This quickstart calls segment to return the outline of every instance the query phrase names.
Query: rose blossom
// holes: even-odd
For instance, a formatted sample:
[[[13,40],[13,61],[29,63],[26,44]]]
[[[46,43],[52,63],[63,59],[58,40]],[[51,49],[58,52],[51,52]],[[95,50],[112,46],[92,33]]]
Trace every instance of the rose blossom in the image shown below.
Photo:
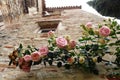
[[[88,22],[88,24],[87,22],[85,26],[88,28],[92,28],[92,22]]]
[[[74,41],[70,41],[69,46],[70,44],[70,48],[75,48],[76,44],[76,42]]]
[[[110,28],[106,26],[102,26],[99,30],[99,33],[100,35],[105,37],[109,36],[110,32]]]
[[[46,46],[42,47],[39,49],[40,54],[43,55],[47,55],[49,50],[48,51],[48,47]]]
[[[23,57],[26,62],[28,62],[32,60],[31,55],[26,55]]]
[[[82,56],[80,56],[79,59],[79,63],[81,63],[81,64],[85,62],[85,58]]]
[[[65,35],[64,37],[67,41],[69,44],[71,37],[70,39],[70,35]]]
[[[24,62],[21,66],[20,64],[21,69],[26,72],[30,72],[31,66],[32,63],[30,62]]]
[[[72,64],[73,63],[75,62],[75,58],[71,57],[67,59],[68,63]]]
[[[52,30],[48,32],[48,37],[54,37],[55,33],[54,35],[54,30],[53,32]]]
[[[19,58],[18,61],[19,65],[20,65],[25,62],[24,58]]]
[[[31,55],[32,60],[35,61],[39,61],[40,59],[40,52],[36,51],[37,52],[33,52]]]
[[[68,43],[66,39],[62,37],[58,37],[57,39],[56,37],[56,43],[59,48],[63,48],[63,47],[67,46]]]

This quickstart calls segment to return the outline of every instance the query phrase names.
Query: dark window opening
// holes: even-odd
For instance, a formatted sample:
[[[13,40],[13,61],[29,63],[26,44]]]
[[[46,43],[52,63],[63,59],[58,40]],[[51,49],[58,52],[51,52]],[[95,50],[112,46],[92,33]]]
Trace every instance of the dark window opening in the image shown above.
[[[50,21],[38,21],[37,23],[38,23],[39,26],[40,28],[40,30],[37,32],[42,33],[42,35],[44,35],[44,37],[47,37],[47,35],[46,34],[50,31],[52,30],[52,31],[56,31],[60,22],[60,20],[50,20]],[[45,35],[46,35],[46,36]]]

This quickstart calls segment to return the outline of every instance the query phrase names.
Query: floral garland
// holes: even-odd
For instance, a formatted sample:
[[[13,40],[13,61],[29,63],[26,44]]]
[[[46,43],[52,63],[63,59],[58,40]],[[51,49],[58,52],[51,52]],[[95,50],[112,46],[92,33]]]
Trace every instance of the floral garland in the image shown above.
[[[50,45],[41,47],[38,49],[29,45],[25,51],[22,44],[14,51],[9,55],[10,61],[9,65],[13,64],[20,67],[23,71],[29,72],[32,65],[37,65],[41,63],[44,63],[45,67],[47,63],[50,65],[57,65],[55,66],[60,67],[64,66],[67,69],[74,68],[83,69],[86,71],[88,71],[95,74],[99,74],[99,72],[96,66],[96,63],[104,62],[108,63],[107,65],[111,64],[109,63],[116,64],[118,69],[120,66],[120,38],[118,37],[120,33],[120,25],[114,20],[108,19],[110,20],[104,20],[104,24],[95,26],[90,22],[84,25],[81,25],[81,26],[83,30],[83,34],[81,38],[77,41],[70,39],[70,36],[64,36],[56,37],[54,31],[49,31],[48,34],[49,37],[48,42],[49,44]],[[110,47],[113,47],[111,46],[115,46],[115,52],[111,55],[115,55],[116,56],[116,60],[114,62],[103,60],[102,57],[106,54],[111,54],[111,51],[110,52]],[[110,41],[113,39],[114,39],[114,41]]]

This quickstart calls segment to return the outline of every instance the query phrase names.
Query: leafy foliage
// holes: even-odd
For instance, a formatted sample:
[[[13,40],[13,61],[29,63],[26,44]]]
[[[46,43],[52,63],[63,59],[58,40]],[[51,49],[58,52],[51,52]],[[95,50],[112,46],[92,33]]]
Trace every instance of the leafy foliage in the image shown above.
[[[119,36],[120,28],[119,30],[120,25],[114,20],[108,19],[110,20],[104,20],[103,24],[100,24],[96,26],[98,27],[93,27],[90,23],[86,25],[81,25],[83,32],[82,37],[76,41],[72,40],[69,36],[58,37],[53,34],[53,32],[50,32],[49,35],[50,36],[48,40],[48,52],[44,55],[40,53],[40,59],[36,61],[30,59],[30,66],[35,65],[37,65],[43,63],[46,67],[49,63],[50,67],[51,65],[55,65],[59,68],[61,67],[65,67],[65,69],[69,69],[73,68],[82,69],[91,73],[98,75],[99,73],[96,63],[105,62],[115,64],[119,67],[120,67],[120,37],[117,36]],[[10,61],[9,65],[11,65],[11,63],[18,65],[20,64],[17,60],[24,57],[25,60],[26,55],[30,55],[37,51],[37,52],[41,50],[29,45],[24,49],[23,45],[21,43],[18,48],[9,55]],[[113,48],[111,47],[115,47],[115,52],[112,54],[116,56],[116,60],[113,62],[108,61],[104,60],[103,59],[102,57],[107,54],[111,54],[110,48]],[[41,51],[45,51],[47,49],[45,49]],[[26,63],[24,60],[24,63]],[[109,65],[111,64],[107,64]]]
[[[120,2],[119,0],[92,0],[87,3],[94,8],[101,14],[105,16],[109,16],[113,17],[120,18],[119,13],[120,15],[120,4],[119,6]]]

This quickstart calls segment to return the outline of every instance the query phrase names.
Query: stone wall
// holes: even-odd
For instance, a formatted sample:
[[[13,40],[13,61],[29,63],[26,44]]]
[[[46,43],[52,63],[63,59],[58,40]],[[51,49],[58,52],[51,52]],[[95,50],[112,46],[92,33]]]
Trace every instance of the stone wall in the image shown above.
[[[46,45],[47,45],[47,37],[41,37],[42,33],[35,33],[35,30],[39,28],[39,27],[36,23],[37,21],[54,20],[61,20],[60,26],[59,27],[56,33],[57,36],[70,35],[71,37],[71,39],[73,39],[77,41],[78,38],[82,36],[81,33],[82,31],[80,27],[81,24],[84,24],[90,21],[94,23],[94,24],[101,23],[103,19],[98,16],[92,14],[84,11],[80,9],[72,9],[70,10],[64,10],[61,12],[61,16],[57,16],[41,17],[41,15],[40,14],[36,15],[32,15],[30,16],[28,15],[24,16],[20,24],[16,23],[5,27],[5,29],[1,30],[0,33],[0,59],[1,59],[0,63],[0,76],[1,80],[105,80],[104,78],[100,78],[100,76],[99,75],[95,75],[84,72],[81,70],[77,70],[73,69],[69,70],[65,70],[64,68],[58,68],[53,66],[49,67],[51,66],[46,67],[42,65],[32,66],[32,69],[30,73],[26,73],[22,71],[17,67],[18,68],[12,67],[13,68],[8,68],[8,64],[9,60],[7,56],[10,53],[14,50],[14,48],[18,47],[21,42],[24,46],[31,45],[33,45],[38,48],[41,46]],[[4,67],[1,66],[2,65],[4,65]]]
[[[18,69],[6,69],[2,74],[0,73],[1,80],[105,80],[105,78],[101,78],[100,76],[91,74],[86,72],[81,71],[83,70],[77,69],[66,70],[63,68],[58,68],[54,66],[50,67],[46,67],[39,65],[33,67],[32,68],[31,72],[27,73],[22,71]]]
[[[5,24],[10,24],[15,23],[21,20],[22,18],[23,20],[24,15],[29,13],[30,14],[36,14],[39,10],[41,14],[42,10],[42,7],[41,9],[42,5],[41,3],[43,3],[41,1],[43,0],[1,0],[0,3],[0,8],[2,15],[2,16],[4,20],[3,20]]]
[[[22,0],[2,0],[0,1],[1,5],[1,10],[3,18],[5,23],[10,24],[11,23],[19,20],[21,16],[19,16],[23,13],[22,10],[23,10],[22,7],[23,9],[22,4]]]

